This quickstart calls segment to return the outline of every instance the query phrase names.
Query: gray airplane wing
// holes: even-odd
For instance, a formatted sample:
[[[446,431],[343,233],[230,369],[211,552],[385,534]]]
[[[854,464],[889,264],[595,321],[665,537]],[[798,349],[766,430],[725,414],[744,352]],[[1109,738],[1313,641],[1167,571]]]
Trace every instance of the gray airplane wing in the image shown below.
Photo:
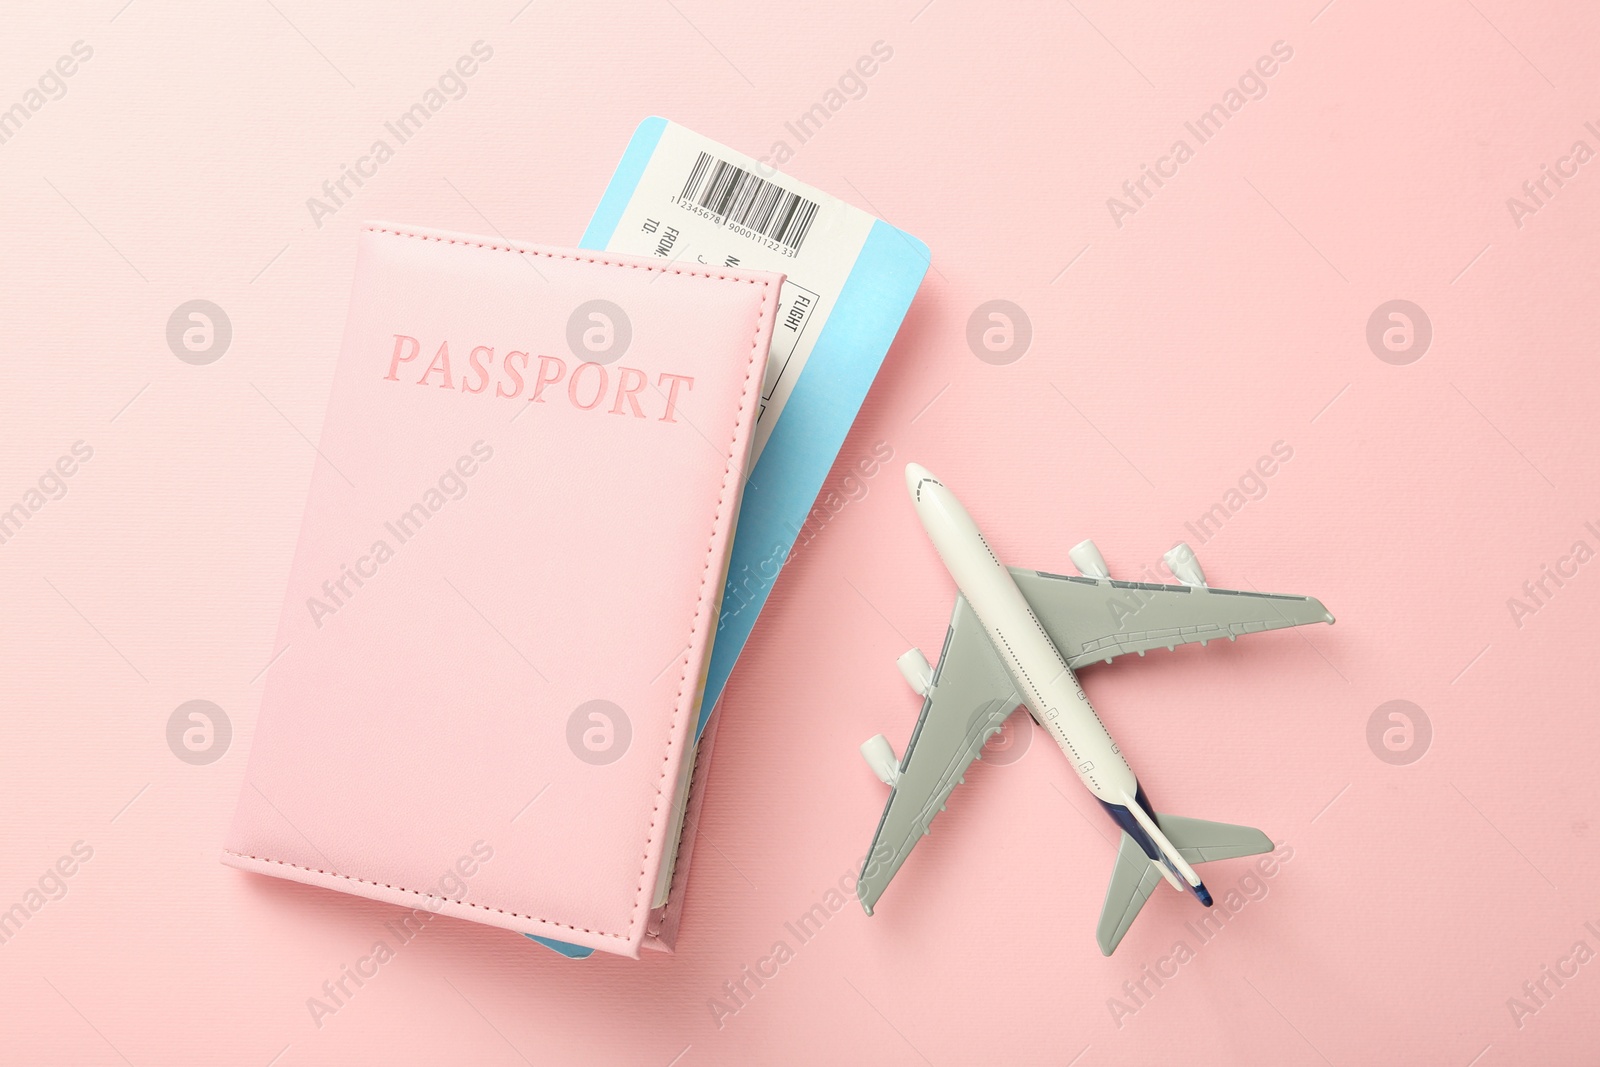
[[[925,701],[857,883],[858,897],[869,916],[880,896],[931,823],[984,745],[1022,701],[977,618],[963,596],[958,598]]]
[[[1011,574],[1053,642],[1073,669],[1120,655],[1216,639],[1317,622],[1333,623],[1333,617],[1316,598],[1209,588],[1205,586],[1169,585],[1059,575],[1021,568],[1010,568]]]

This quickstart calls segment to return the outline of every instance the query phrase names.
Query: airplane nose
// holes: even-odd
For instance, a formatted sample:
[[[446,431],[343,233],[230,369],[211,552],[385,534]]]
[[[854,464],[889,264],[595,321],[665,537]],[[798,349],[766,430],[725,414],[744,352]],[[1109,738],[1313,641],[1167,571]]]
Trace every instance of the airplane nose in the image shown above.
[[[924,480],[937,481],[927,469],[919,464],[913,462],[906,465],[905,472],[907,488],[915,501],[919,486]]]

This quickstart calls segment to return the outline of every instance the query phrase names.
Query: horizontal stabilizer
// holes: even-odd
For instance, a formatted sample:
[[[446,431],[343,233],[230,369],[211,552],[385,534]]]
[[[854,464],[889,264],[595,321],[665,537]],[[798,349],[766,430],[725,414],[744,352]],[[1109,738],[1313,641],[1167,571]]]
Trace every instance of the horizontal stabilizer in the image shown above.
[[[1148,898],[1163,877],[1135,840],[1124,831],[1097,931],[1097,937],[1102,953],[1108,957],[1113,953]]]
[[[1141,845],[1125,832],[1122,836],[1118,854],[1097,930],[1097,939],[1103,955],[1111,955],[1127,932],[1144,904],[1163,877],[1161,868],[1147,856]],[[1157,813],[1154,817],[1162,832],[1187,863],[1194,864],[1270,852],[1275,846],[1263,832],[1254,828]]]
[[[1274,845],[1263,832],[1255,828],[1164,814],[1158,814],[1155,819],[1168,838],[1189,863],[1198,863],[1254,855],[1271,851]]]

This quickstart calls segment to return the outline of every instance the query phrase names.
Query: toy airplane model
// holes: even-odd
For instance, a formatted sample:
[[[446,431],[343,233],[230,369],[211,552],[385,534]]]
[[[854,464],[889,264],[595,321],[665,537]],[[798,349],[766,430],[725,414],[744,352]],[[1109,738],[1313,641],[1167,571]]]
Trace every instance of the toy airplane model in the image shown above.
[[[959,591],[936,670],[916,648],[899,657],[900,670],[925,703],[904,755],[899,761],[881,733],[861,746],[862,755],[891,792],[858,882],[857,893],[868,915],[984,745],[1021,703],[1068,755],[1079,777],[1123,833],[1097,932],[1100,949],[1110,956],[1161,879],[1210,907],[1213,899],[1191,864],[1268,852],[1274,844],[1258,829],[1157,813],[1076,679],[1075,669],[1120,655],[1316,622],[1335,621],[1315,598],[1208,588],[1192,549],[1181,543],[1164,557],[1181,586],[1110,580],[1103,558],[1091,540],[1082,542],[1068,553],[1083,576],[1063,576],[1002,565],[957,497],[923,467],[909,463],[905,475],[919,518]]]

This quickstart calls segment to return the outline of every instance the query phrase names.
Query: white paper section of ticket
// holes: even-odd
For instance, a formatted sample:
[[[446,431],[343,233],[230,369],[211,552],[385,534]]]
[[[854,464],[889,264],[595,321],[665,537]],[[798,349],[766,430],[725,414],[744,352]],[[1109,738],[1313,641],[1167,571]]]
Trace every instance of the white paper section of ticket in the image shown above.
[[[785,273],[750,463],[753,467],[772,432],[876,220],[871,215],[683,127],[668,122],[609,242],[606,250],[704,266],[729,266]]]

